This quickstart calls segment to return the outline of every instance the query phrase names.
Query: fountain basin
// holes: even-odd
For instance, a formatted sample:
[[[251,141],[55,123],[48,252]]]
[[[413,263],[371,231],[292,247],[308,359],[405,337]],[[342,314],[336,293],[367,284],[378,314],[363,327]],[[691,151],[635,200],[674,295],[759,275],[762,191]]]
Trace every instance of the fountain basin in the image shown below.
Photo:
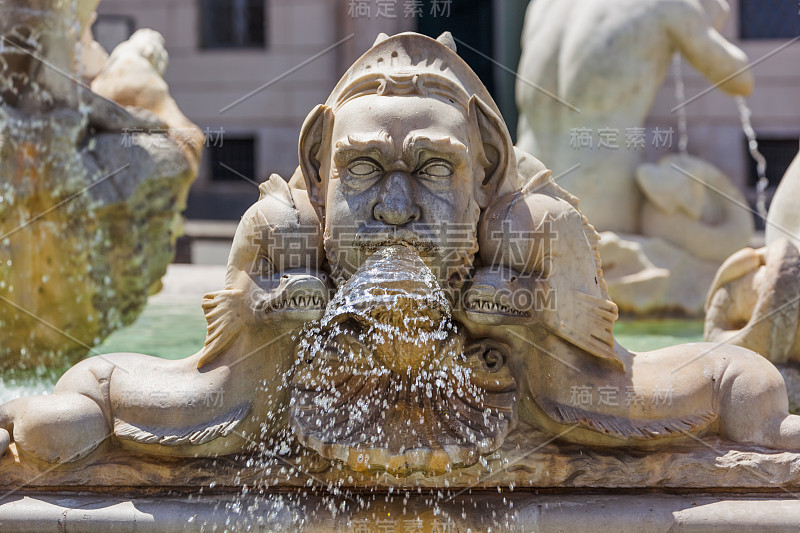
[[[0,505],[0,524],[7,533],[32,533],[58,531],[106,532],[113,523],[115,531],[160,532],[209,531],[297,531],[320,532],[375,531],[378,526],[384,531],[536,531],[542,533],[570,531],[594,532],[679,532],[702,531],[712,533],[748,532],[762,529],[777,533],[795,531],[800,517],[800,501],[779,495],[759,494],[712,495],[706,494],[626,494],[622,495],[502,493],[472,492],[442,503],[433,508],[426,504],[427,494],[410,496],[406,504],[400,494],[386,499],[382,495],[366,497],[363,506],[341,497],[318,495],[276,495],[266,498],[201,495],[190,500],[173,495],[130,499],[91,495],[69,496],[46,493],[14,496]]]

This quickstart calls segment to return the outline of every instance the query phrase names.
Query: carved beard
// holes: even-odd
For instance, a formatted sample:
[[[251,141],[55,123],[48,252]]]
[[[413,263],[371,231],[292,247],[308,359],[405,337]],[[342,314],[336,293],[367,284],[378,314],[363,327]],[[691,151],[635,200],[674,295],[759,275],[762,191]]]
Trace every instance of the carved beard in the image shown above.
[[[447,260],[444,272],[438,272],[437,278],[440,284],[449,292],[458,291],[469,278],[473,265],[475,256],[479,249],[477,234],[477,228],[481,212],[475,199],[471,198],[467,209],[470,214],[468,221],[464,222],[462,226],[469,225],[469,230],[461,242],[462,246],[450,253],[447,247],[443,250],[439,249],[431,252],[437,256],[435,259]],[[337,287],[341,287],[352,275],[345,266],[341,264],[329,226],[326,223],[323,239],[323,244],[330,271],[331,276]],[[359,227],[356,236],[366,233],[366,222]],[[346,246],[359,246],[356,242],[345,243]],[[454,261],[449,260],[451,255],[455,255]],[[439,270],[432,266],[433,271]],[[402,227],[397,232],[403,232]],[[361,265],[354,265],[356,268]]]
[[[327,458],[344,462],[357,471],[383,469],[394,475],[406,475],[417,470],[433,476],[457,467],[472,465],[483,455],[499,448],[515,419],[516,383],[506,365],[507,349],[489,338],[465,346],[466,336],[451,318],[451,307],[431,271],[413,249],[405,246],[388,246],[371,255],[337,293],[320,322],[307,327],[298,346],[296,365],[291,381],[291,424],[300,442]]]
[[[499,448],[513,425],[516,414],[516,383],[505,363],[507,358],[493,341],[487,339],[473,343],[462,350],[463,336],[446,344],[436,355],[436,363],[419,372],[394,372],[379,364],[370,356],[376,349],[370,340],[358,349],[354,346],[363,330],[345,328],[315,341],[322,348],[308,359],[299,358],[291,383],[291,423],[298,441],[327,459],[341,461],[356,471],[384,471],[402,477],[419,470],[426,475],[438,475],[475,464],[480,457]]]

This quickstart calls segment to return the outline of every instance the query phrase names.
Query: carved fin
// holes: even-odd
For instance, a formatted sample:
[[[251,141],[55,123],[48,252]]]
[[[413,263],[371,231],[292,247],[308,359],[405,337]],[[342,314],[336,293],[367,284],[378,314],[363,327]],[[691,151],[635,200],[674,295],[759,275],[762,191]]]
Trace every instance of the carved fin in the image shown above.
[[[388,34],[384,33],[385,32],[380,32],[373,43],[372,47],[373,47],[388,39],[389,38]]]
[[[295,206],[288,183],[279,175],[273,172],[266,181],[262,182],[259,186],[260,195],[259,200],[262,200],[269,196],[275,197],[280,199],[289,206],[294,208]]]
[[[235,428],[249,413],[251,406],[249,402],[245,402],[232,410],[206,422],[185,428],[161,428],[149,426],[140,426],[118,419],[114,419],[114,433],[118,438],[148,444],[159,444],[165,446],[201,445],[221,437],[229,435]]]
[[[451,50],[457,53],[457,49],[455,41],[450,31],[445,31],[437,37],[436,41],[445,46]]]
[[[711,409],[696,414],[670,418],[646,419],[637,419],[592,412],[578,407],[562,404],[554,401],[536,397],[536,402],[545,413],[556,422],[566,425],[577,425],[624,440],[632,439],[651,440],[698,431],[708,426],[717,418],[717,414]]]
[[[612,301],[590,295],[576,290],[566,295],[567,303],[561,306],[555,312],[545,312],[542,316],[545,326],[557,335],[580,348],[599,358],[610,360],[624,370],[624,363],[614,349],[613,325],[618,316],[617,306]]]
[[[207,334],[202,354],[197,366],[201,368],[217,357],[230,343],[236,336],[241,327],[242,321],[240,315],[240,302],[243,297],[244,291],[240,290],[227,289],[204,295],[202,304],[207,322]]]
[[[524,196],[532,193],[549,194],[548,187],[552,181],[551,176],[553,172],[549,169],[543,169],[534,175],[523,187],[521,192]]]

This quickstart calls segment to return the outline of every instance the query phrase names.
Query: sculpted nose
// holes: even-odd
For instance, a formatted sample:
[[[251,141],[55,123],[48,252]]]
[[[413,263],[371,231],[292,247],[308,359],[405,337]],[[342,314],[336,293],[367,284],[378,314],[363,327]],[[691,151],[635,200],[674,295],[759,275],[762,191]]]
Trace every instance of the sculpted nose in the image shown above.
[[[390,225],[403,225],[410,222],[417,221],[421,218],[421,211],[415,200],[413,186],[409,175],[401,172],[396,172],[389,175],[382,185],[379,200],[373,210],[374,218]]]

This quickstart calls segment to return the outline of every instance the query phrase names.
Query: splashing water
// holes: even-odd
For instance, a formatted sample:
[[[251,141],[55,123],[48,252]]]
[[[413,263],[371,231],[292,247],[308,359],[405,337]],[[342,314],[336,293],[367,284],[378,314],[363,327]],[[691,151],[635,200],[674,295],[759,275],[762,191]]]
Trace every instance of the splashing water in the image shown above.
[[[756,163],[758,180],[756,186],[757,199],[756,202],[756,211],[761,218],[766,219],[767,214],[766,203],[766,190],[769,184],[766,174],[766,160],[759,150],[756,134],[751,124],[750,119],[752,113],[746,102],[745,98],[741,96],[736,96],[735,99],[740,115],[743,130],[748,140],[748,149],[751,156]]]
[[[300,343],[292,384],[292,424],[301,442],[326,458],[338,460],[356,471],[383,470],[400,477],[415,471],[440,474],[455,466],[474,464],[484,454],[494,451],[503,442],[513,415],[516,386],[497,347],[484,340],[464,346],[465,336],[452,321],[450,305],[430,270],[410,247],[387,247],[376,252],[337,293],[319,324],[307,329]]]
[[[684,104],[685,100],[685,87],[681,68],[682,64],[680,53],[674,53],[672,65],[673,69],[674,88],[676,100],[679,105],[677,110],[678,146],[679,152],[683,155],[687,155],[688,138],[687,117],[686,107]]]

